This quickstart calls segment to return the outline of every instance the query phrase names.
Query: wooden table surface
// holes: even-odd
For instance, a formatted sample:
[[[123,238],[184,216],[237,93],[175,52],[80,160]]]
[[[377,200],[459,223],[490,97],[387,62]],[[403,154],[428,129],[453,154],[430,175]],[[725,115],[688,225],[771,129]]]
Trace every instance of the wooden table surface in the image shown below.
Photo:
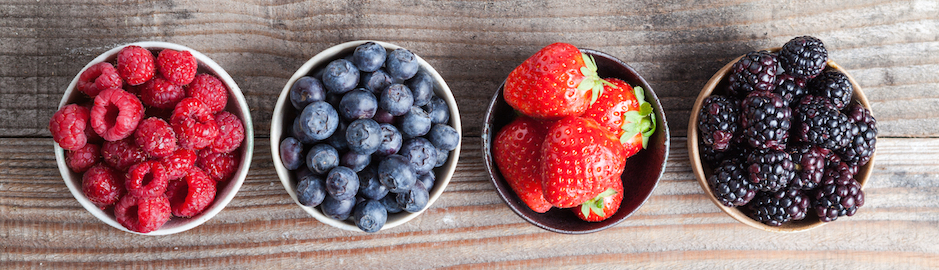
[[[1,0],[0,5],[0,268],[340,268],[594,268],[688,269],[739,268],[939,269],[939,65],[939,0],[755,1],[709,1],[655,0],[629,1],[428,1],[258,1],[125,1]],[[183,233],[156,237],[128,234],[98,221],[72,197],[58,172],[47,124],[71,78],[91,59],[116,45],[147,40],[174,42],[203,52],[227,70],[242,89],[251,108],[255,134],[255,153],[246,182],[229,206],[207,223]],[[373,234],[344,231],[317,222],[293,202],[275,175],[268,142],[271,114],[279,92],[297,68],[316,53],[335,44],[358,39],[382,40],[407,47],[435,66],[453,90],[462,116],[464,139],[457,172],[441,198],[421,216],[401,226]],[[692,103],[707,79],[729,60],[750,50],[780,46],[792,37],[813,34],[825,41],[831,57],[855,77],[870,100],[880,130],[874,172],[866,187],[867,203],[855,215],[807,232],[787,234],[765,232],[740,224],[721,211],[707,199],[691,172],[686,149],[686,129]],[[484,167],[480,139],[485,105],[510,70],[540,48],[556,41],[607,52],[633,66],[647,79],[661,99],[672,136],[667,168],[651,198],[637,213],[614,228],[586,235],[562,235],[539,229],[515,215],[497,195]]]

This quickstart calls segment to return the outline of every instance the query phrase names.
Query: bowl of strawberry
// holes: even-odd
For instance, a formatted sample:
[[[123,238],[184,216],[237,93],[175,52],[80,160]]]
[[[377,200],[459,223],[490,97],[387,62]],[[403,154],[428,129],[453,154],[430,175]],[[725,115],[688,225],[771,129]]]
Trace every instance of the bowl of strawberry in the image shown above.
[[[616,225],[631,215],[649,198],[663,172],[668,154],[669,138],[665,117],[659,100],[646,81],[626,63],[603,52],[577,48],[571,44],[556,43],[544,47],[513,70],[494,95],[487,110],[482,141],[487,169],[491,180],[500,196],[514,212],[527,221],[543,229],[558,233],[577,234],[596,232]]]
[[[770,232],[801,232],[855,214],[865,201],[863,187],[871,173],[876,145],[877,127],[869,103],[860,87],[847,72],[828,57],[828,52],[822,40],[809,36],[792,38],[780,48],[750,52],[728,63],[711,78],[700,93],[693,107],[688,127],[688,145],[690,158],[695,175],[706,194],[719,208],[741,223]]]
[[[188,47],[167,42],[138,42],[119,46],[101,54],[86,65],[70,83],[48,127],[55,143],[54,150],[59,170],[71,193],[85,209],[110,226],[132,233],[148,235],[163,235],[183,232],[206,222],[224,208],[237,193],[247,174],[253,150],[253,131],[248,107],[240,89],[224,69],[208,57]]]

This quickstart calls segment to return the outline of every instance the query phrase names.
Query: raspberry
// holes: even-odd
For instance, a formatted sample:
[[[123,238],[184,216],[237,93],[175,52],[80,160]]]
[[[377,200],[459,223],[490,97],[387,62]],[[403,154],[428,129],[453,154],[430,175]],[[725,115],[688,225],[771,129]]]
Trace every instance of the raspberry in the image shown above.
[[[168,181],[165,168],[159,161],[147,161],[131,166],[127,174],[125,186],[129,195],[139,197],[147,197],[162,196],[166,190]]]
[[[698,127],[700,130],[702,142],[707,145],[711,145],[714,150],[723,151],[727,149],[737,131],[739,112],[739,103],[732,98],[714,95],[705,99],[698,119]]]
[[[156,61],[156,65],[159,72],[169,81],[177,85],[185,85],[190,83],[196,75],[197,67],[198,67],[197,62],[190,52],[186,51],[177,51],[170,49],[163,49],[158,55]]]
[[[238,166],[238,162],[235,155],[231,153],[220,153],[209,150],[203,150],[198,153],[199,157],[196,161],[196,166],[202,169],[203,172],[212,179],[218,182],[227,181],[233,174]]]
[[[86,171],[101,160],[100,147],[99,145],[89,143],[84,146],[76,150],[68,151],[66,154],[66,164],[73,172],[82,173]]]
[[[171,155],[160,159],[164,166],[165,167],[168,180],[176,180],[184,177],[189,170],[195,163],[197,156],[193,150],[187,149],[178,149]]]
[[[106,164],[99,163],[86,171],[82,177],[82,192],[87,198],[99,208],[104,209],[116,203],[124,193],[124,180],[123,175]]]
[[[196,150],[204,148],[213,143],[219,133],[218,126],[213,114],[210,112],[203,102],[198,99],[189,97],[184,99],[178,103],[171,116],[170,122],[177,137],[179,147],[183,148]]]
[[[131,135],[144,115],[144,108],[140,101],[136,96],[118,88],[113,88],[102,91],[95,99],[94,104],[91,110],[90,118],[93,129],[103,138],[108,141],[115,141],[123,139]]]
[[[212,114],[223,110],[226,106],[228,97],[227,88],[219,79],[212,75],[203,73],[195,76],[193,80],[186,88],[189,97],[193,97],[202,101],[207,107]]]
[[[794,38],[787,42],[778,53],[780,65],[785,71],[785,73],[795,77],[806,78],[816,77],[825,68],[828,56],[827,50],[821,40],[810,36],[803,36]]]
[[[119,141],[107,141],[102,145],[101,152],[102,156],[106,163],[119,170],[126,171],[130,166],[147,160],[146,155],[135,143],[132,138],[127,138]]]
[[[139,85],[151,79],[155,73],[155,61],[152,53],[148,50],[140,46],[132,45],[133,46],[128,46],[120,50],[117,56],[117,63],[116,68],[119,75],[128,85]]]
[[[216,183],[207,176],[199,168],[191,168],[182,181],[172,181],[166,195],[170,200],[170,204],[172,209],[172,214],[178,217],[191,217],[202,212],[207,206],[213,202],[216,194]]]
[[[103,90],[111,88],[121,88],[123,83],[114,66],[107,62],[102,62],[88,67],[85,71],[80,74],[79,79],[76,85],[76,89],[86,94],[91,97],[95,97]]]
[[[114,211],[115,216],[118,222],[126,228],[134,232],[145,233],[151,232],[156,230],[168,221],[171,217],[171,213],[169,200],[164,196],[146,197],[124,196],[116,205]]]
[[[149,158],[160,158],[168,156],[174,153],[177,148],[177,139],[170,125],[160,118],[151,117],[141,121],[134,135],[136,145],[140,147]]]
[[[157,75],[151,80],[143,84],[140,90],[140,98],[143,104],[154,108],[165,109],[170,109],[174,108],[176,104],[186,96],[186,93],[184,88],[171,82],[160,75]]]
[[[230,153],[239,147],[245,138],[245,129],[242,122],[238,117],[231,113],[226,111],[220,111],[215,116],[216,122],[218,125],[219,134],[218,136],[211,146],[211,150],[221,153]]]
[[[791,126],[791,110],[776,93],[768,92],[753,92],[746,97],[741,103],[741,112],[740,121],[743,134],[749,145],[759,149],[765,149],[784,150],[789,136],[789,130]]]
[[[48,128],[52,135],[55,142],[64,149],[69,150],[77,150],[83,147],[87,142],[88,138],[85,134],[86,126],[88,126],[89,118],[90,113],[87,108],[74,104],[69,104],[58,110],[49,121]]]
[[[768,51],[754,51],[748,53],[731,66],[731,73],[728,78],[729,86],[728,90],[731,95],[740,98],[754,91],[771,91],[775,88],[776,84],[777,69],[779,65],[775,54]]]

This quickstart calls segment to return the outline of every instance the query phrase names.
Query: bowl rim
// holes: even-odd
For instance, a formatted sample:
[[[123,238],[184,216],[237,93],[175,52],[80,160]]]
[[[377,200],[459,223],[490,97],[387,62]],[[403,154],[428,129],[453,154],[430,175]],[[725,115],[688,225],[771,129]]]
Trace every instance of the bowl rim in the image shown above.
[[[701,161],[698,146],[698,136],[697,131],[698,113],[701,109],[705,98],[711,95],[724,78],[729,74],[731,67],[746,54],[735,58],[720,69],[710,78],[699,93],[691,110],[687,131],[687,145],[689,157],[693,173],[708,199],[725,213],[739,222],[760,230],[781,233],[793,233],[807,231],[827,224],[817,219],[809,221],[811,217],[798,221],[776,226],[767,225],[752,219],[740,210],[735,207],[724,206],[714,195],[709,186],[707,179],[709,168],[705,169],[705,164]],[[845,69],[829,58],[826,63],[826,66],[845,74],[853,88],[853,99],[871,111],[870,103],[857,82]],[[876,153],[876,147],[867,165],[861,167],[855,177],[858,181],[862,189],[868,181],[872,172]],[[775,48],[763,49],[773,52],[778,52],[782,47],[773,47]]]
[[[82,191],[80,174],[72,173],[68,168],[65,162],[65,150],[56,143],[53,143],[57,166],[64,181],[74,198],[88,211],[98,219],[113,227],[133,234],[154,236],[174,234],[189,230],[204,223],[216,215],[227,206],[240,189],[247,175],[253,155],[254,140],[253,125],[247,103],[241,90],[229,74],[212,59],[198,51],[183,45],[159,41],[142,41],[119,45],[97,56],[82,68],[74,77],[68,86],[59,103],[58,109],[68,104],[67,102],[81,94],[75,88],[81,74],[92,65],[107,61],[113,57],[122,49],[128,46],[136,45],[150,50],[159,49],[171,49],[179,51],[189,51],[197,60],[199,65],[203,66],[221,80],[227,86],[230,99],[234,99],[238,105],[227,104],[226,110],[231,111],[233,106],[238,109],[245,131],[245,136],[240,165],[227,186],[217,191],[229,190],[224,196],[215,198],[214,202],[201,213],[191,218],[184,219],[173,217],[165,224],[158,229],[147,233],[141,233],[129,230],[122,225],[113,217],[113,213],[109,214],[97,207],[84,195]],[[75,178],[77,174],[78,185],[67,179]]]
[[[288,98],[291,86],[300,78],[312,74],[315,67],[325,66],[328,62],[339,58],[341,53],[352,50],[357,46],[369,42],[373,42],[382,46],[387,50],[405,48],[395,44],[374,40],[356,40],[337,44],[318,53],[308,60],[292,75],[283,88],[278,98],[272,115],[270,143],[273,161],[278,177],[295,204],[319,221],[328,225],[344,230],[362,232],[351,220],[337,220],[326,216],[315,207],[304,206],[298,200],[295,188],[291,183],[292,173],[284,167],[280,155],[279,146],[285,134],[283,130],[283,115],[290,105]],[[458,133],[460,139],[455,149],[451,151],[450,155],[445,165],[434,169],[436,179],[426,207],[416,213],[404,212],[388,215],[388,219],[380,231],[393,228],[414,219],[428,209],[439,199],[450,181],[456,169],[463,141],[463,135],[461,121],[456,101],[449,87],[441,76],[431,65],[418,55],[414,53],[421,69],[433,78],[435,85],[434,90],[436,95],[444,99],[448,104],[450,116],[450,124]]]

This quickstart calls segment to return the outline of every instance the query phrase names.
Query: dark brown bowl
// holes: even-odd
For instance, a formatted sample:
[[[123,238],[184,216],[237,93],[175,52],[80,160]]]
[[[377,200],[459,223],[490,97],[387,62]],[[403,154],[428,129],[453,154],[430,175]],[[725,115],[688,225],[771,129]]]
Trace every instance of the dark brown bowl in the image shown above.
[[[656,129],[649,141],[648,147],[628,159],[622,177],[625,192],[625,196],[620,208],[612,217],[600,222],[589,222],[581,220],[569,209],[553,208],[545,213],[534,212],[519,198],[504,179],[492,156],[492,140],[501,128],[511,122],[516,116],[514,109],[505,102],[503,96],[503,83],[496,92],[488,106],[482,134],[482,140],[485,163],[491,180],[500,196],[516,214],[532,224],[549,231],[567,234],[582,234],[596,232],[614,226],[632,215],[649,197],[656,186],[664,170],[669,150],[669,133],[665,116],[658,98],[650,86],[637,72],[624,62],[603,52],[587,49],[580,49],[584,53],[594,57],[600,77],[605,78],[615,77],[621,79],[634,86],[639,86],[643,88],[648,102],[652,104],[656,119]]]

